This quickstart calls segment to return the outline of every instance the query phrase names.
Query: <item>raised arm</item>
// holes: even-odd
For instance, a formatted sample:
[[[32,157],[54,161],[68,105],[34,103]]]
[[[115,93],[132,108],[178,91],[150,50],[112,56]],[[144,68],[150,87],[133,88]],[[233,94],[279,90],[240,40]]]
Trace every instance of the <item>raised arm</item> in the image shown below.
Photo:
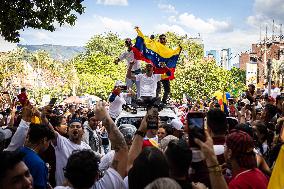
[[[135,63],[136,62],[132,61],[129,66],[128,68],[126,77],[129,79],[134,80],[136,80],[136,77],[134,76],[132,76],[131,72],[132,68]]]
[[[141,152],[142,150],[143,140],[147,130],[147,114],[143,119],[138,130],[137,131],[132,142],[132,144],[129,151],[128,156],[127,168],[127,172],[132,168],[134,160],[136,159]]]
[[[105,107],[105,103],[103,102],[98,102],[96,105],[95,113],[98,120],[103,121],[103,125],[104,125],[108,133],[109,138],[112,146],[115,151],[115,154],[112,163],[112,168],[116,170],[122,177],[123,179],[126,175],[127,162],[128,154],[128,147],[125,140],[123,136],[120,132],[108,113]]]
[[[47,125],[52,132],[53,130],[54,136],[55,134],[55,138],[52,142],[55,147],[57,144],[57,138],[59,134],[56,132],[54,128],[50,123],[47,118],[47,115],[49,115],[48,111],[49,112],[50,112],[52,108],[49,105],[44,107],[43,108],[42,112],[39,112],[37,109],[37,113],[40,115],[42,123],[42,124]]]
[[[8,127],[14,127],[14,122],[16,110],[16,107],[14,106],[12,106],[11,115],[10,122],[9,120]]]
[[[222,171],[221,167],[218,162],[217,158],[214,151],[213,145],[213,141],[208,132],[206,130],[205,132],[206,138],[206,142],[202,142],[201,140],[197,139],[195,139],[195,141],[200,147],[200,148],[204,155],[209,172],[209,174],[211,186],[212,189],[228,189],[228,187],[223,175],[222,176]]]
[[[25,107],[24,107],[22,111],[22,119],[14,135],[11,140],[10,144],[9,145],[5,150],[6,151],[14,151],[18,149],[20,147],[24,145],[25,140],[28,133],[29,127],[32,117],[32,108],[34,108],[30,105]]]

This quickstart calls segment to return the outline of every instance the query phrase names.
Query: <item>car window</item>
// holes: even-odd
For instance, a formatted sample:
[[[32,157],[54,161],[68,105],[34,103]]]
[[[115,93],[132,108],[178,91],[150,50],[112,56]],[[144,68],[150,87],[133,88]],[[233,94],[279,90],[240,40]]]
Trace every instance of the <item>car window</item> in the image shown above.
[[[143,118],[144,117],[122,117],[118,118],[118,119],[116,123],[118,127],[123,124],[129,124],[133,125],[137,128],[139,128],[141,122]],[[160,123],[165,124],[170,123],[173,118],[174,120],[174,117],[163,116],[159,116],[160,120]]]

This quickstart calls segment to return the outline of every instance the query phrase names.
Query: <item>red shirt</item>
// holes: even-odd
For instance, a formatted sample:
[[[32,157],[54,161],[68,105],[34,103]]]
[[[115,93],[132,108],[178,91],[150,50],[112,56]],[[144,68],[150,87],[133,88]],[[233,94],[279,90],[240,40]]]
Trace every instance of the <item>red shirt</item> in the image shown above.
[[[21,93],[17,96],[19,101],[22,105],[22,106],[25,105],[26,102],[28,98],[26,93],[24,92]]]
[[[229,189],[267,189],[268,184],[268,180],[267,178],[259,169],[255,168],[256,169],[243,170],[239,172],[237,173],[239,174],[234,175],[233,178],[229,184]]]

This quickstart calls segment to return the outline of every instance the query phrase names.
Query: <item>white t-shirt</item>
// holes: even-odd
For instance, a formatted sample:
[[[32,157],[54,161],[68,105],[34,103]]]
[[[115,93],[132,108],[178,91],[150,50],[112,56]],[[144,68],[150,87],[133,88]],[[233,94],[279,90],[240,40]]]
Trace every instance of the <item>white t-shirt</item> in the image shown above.
[[[136,77],[136,81],[140,81],[140,97],[143,96],[147,96],[156,97],[157,82],[161,80],[161,75],[159,74],[153,74],[151,75],[153,76],[149,77],[145,74],[139,74],[134,77]]]
[[[277,87],[276,86],[273,90],[271,87],[271,98],[272,96],[275,100],[277,96],[282,94],[281,93],[281,92],[279,88]],[[266,88],[263,94],[263,95],[268,94],[268,89]]]
[[[109,113],[112,118],[117,118],[121,112],[122,110],[122,105],[125,104],[126,104],[125,98],[127,97],[127,94],[123,93],[121,93],[117,96],[116,96],[114,101],[110,103],[109,109]]]
[[[92,186],[91,189],[126,189],[126,186],[124,182],[122,177],[121,177],[117,171],[112,168],[110,168],[106,171],[105,175]],[[58,186],[54,188],[57,189],[73,189],[69,187],[59,186]]]
[[[135,63],[132,68],[131,71],[135,71],[136,70],[141,69],[141,65],[140,61],[139,61],[134,58],[134,54],[133,51],[127,51],[123,53],[122,53],[119,58],[121,60],[125,60],[123,59],[127,60],[127,69],[130,65],[130,62],[134,61]]]
[[[66,165],[69,157],[75,149],[76,150],[91,149],[91,147],[84,142],[82,141],[80,145],[76,144],[72,142],[68,139],[58,134],[57,140],[57,144],[58,145],[54,146],[56,158],[56,170],[55,175],[57,187],[63,185],[65,179],[63,169]]]
[[[117,171],[110,167],[106,172],[104,176],[91,187],[91,189],[126,189],[126,187],[122,177],[121,176]]]
[[[112,150],[111,151],[104,155],[101,159],[99,165],[99,169],[100,171],[104,171],[108,169],[111,165],[115,154],[115,152],[116,151]]]

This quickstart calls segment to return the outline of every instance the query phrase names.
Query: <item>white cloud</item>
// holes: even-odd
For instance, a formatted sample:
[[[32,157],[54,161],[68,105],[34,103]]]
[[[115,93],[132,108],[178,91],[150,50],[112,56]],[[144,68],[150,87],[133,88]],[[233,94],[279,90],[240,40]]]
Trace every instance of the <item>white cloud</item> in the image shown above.
[[[62,27],[58,28],[53,32],[46,31],[42,30],[27,29],[21,33],[21,37],[23,37],[26,41],[24,43],[21,39],[21,43],[34,44],[57,44],[71,46],[83,46],[95,35],[99,34],[103,34],[110,31],[117,33],[123,38],[128,37],[135,37],[136,35],[135,31],[130,22],[120,19],[112,19],[108,17],[104,17],[99,15],[92,16],[86,16],[78,17],[75,26],[71,27]],[[37,31],[42,32],[37,34]],[[43,40],[39,40],[40,37]]]
[[[49,40],[50,38],[47,33],[41,32],[34,32],[34,34],[33,34],[35,38],[39,41]]]
[[[181,35],[185,35],[187,32],[181,27],[177,25],[171,25],[163,24],[159,24],[155,26],[154,30],[158,33],[166,33],[167,31],[174,32]]]
[[[193,14],[184,13],[180,15],[179,16],[177,22],[180,24],[185,26],[198,32],[205,33],[224,32],[228,32],[233,30],[232,26],[229,22],[225,21],[219,21],[212,18],[205,20],[204,20],[193,15]]]
[[[128,5],[128,0],[97,0],[97,4],[109,5],[113,5],[126,6]]]
[[[177,22],[176,16],[170,16],[169,15],[168,20],[170,23],[174,23]]]
[[[0,52],[5,52],[10,51],[16,48],[16,44],[15,43],[11,43],[7,41],[0,35]]]
[[[126,21],[121,19],[117,20],[107,17],[98,16],[99,19],[102,23],[104,27],[105,28],[112,31],[119,32],[127,31],[127,32],[129,31],[133,31],[134,29],[132,28],[134,28],[130,22]]]
[[[260,27],[260,25],[271,25],[273,18],[276,22],[277,23],[283,23],[284,21],[284,1],[282,0],[255,0],[253,6],[254,12],[255,13],[247,18],[247,23],[251,26]]]
[[[169,4],[158,4],[158,8],[166,12],[171,13],[177,14],[178,13],[173,5]]]

